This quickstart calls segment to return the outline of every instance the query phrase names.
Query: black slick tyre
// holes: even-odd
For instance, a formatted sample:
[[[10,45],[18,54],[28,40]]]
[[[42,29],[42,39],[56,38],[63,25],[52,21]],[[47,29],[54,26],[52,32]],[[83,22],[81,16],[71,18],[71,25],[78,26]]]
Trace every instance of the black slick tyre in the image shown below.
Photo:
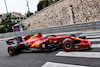
[[[69,39],[65,39],[62,45],[63,49],[68,52],[72,51],[73,49],[74,51],[74,45],[73,40],[68,38]]]
[[[8,52],[10,55],[14,55],[20,52],[21,50],[19,46],[20,45],[13,45],[8,47]]]

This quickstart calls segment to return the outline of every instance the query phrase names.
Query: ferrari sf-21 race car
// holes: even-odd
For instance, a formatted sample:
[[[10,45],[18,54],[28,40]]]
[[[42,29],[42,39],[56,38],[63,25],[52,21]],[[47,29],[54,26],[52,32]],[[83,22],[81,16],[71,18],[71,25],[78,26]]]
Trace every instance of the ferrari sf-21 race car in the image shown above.
[[[76,37],[73,35],[59,36],[54,35],[42,36],[42,35],[40,32],[39,34],[33,35],[27,35],[26,37],[22,38],[23,37],[19,37],[12,39],[10,39],[6,41],[9,46],[8,49],[8,53],[11,55],[13,55],[22,51],[23,50],[27,50],[38,49],[44,51],[50,51],[56,48],[64,47],[63,48],[64,50],[69,52],[70,51],[77,49],[81,49],[90,48],[91,44],[91,42],[87,40],[85,36],[80,37]]]

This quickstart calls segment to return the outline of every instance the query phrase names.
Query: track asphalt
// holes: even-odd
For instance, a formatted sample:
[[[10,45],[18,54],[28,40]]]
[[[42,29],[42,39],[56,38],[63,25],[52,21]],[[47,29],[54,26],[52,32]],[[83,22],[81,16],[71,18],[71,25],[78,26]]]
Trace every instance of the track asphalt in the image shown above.
[[[98,34],[100,33],[100,32],[92,32],[87,33],[77,34],[74,35],[79,36],[85,35],[87,36],[89,40],[93,41],[93,43],[92,41],[93,46],[91,50],[86,50],[76,51],[68,52],[68,53],[66,52],[62,49],[58,49],[54,51],[50,52],[46,52],[32,51],[34,52],[28,51],[23,51],[22,53],[12,56],[10,56],[7,52],[7,47],[8,47],[5,41],[4,40],[0,40],[0,67],[59,67],[57,66],[62,67],[76,67],[74,66],[79,67],[100,67],[100,55],[99,57],[100,53],[99,55],[100,51],[100,44],[99,46],[100,42],[99,39],[100,39]],[[96,41],[94,40],[98,39],[98,41]],[[93,35],[90,34],[94,33],[93,34]],[[94,46],[96,45],[97,47]],[[62,52],[63,54],[60,53]]]

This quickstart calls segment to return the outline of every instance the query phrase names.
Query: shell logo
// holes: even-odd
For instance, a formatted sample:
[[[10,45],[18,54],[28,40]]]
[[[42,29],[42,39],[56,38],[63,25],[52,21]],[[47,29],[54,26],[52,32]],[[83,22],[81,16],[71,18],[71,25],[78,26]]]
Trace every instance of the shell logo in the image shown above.
[[[80,38],[79,38],[75,38],[77,39],[84,40]]]
[[[52,40],[49,40],[49,43],[52,43]]]
[[[84,39],[79,38],[82,40]]]
[[[36,43],[36,45],[38,48],[40,44],[38,43]]]

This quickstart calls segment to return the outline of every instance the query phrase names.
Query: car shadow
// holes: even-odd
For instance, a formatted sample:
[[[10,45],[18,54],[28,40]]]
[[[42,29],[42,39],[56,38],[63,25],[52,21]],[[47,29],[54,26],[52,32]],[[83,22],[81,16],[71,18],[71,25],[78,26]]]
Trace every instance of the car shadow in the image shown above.
[[[15,56],[19,55],[23,53],[49,53],[62,51],[68,52],[66,51],[62,48],[57,48],[57,49],[49,51],[38,51],[26,50],[19,53],[13,54],[15,55],[9,55],[11,56]],[[87,52],[91,50],[92,50],[92,48],[90,49],[86,49],[76,50],[70,51],[73,52],[83,52],[86,51],[84,52],[88,51]]]
[[[20,52],[23,53],[49,53],[59,51],[59,49],[54,49],[56,50],[44,51],[33,51],[31,50],[27,51],[27,50]]]

